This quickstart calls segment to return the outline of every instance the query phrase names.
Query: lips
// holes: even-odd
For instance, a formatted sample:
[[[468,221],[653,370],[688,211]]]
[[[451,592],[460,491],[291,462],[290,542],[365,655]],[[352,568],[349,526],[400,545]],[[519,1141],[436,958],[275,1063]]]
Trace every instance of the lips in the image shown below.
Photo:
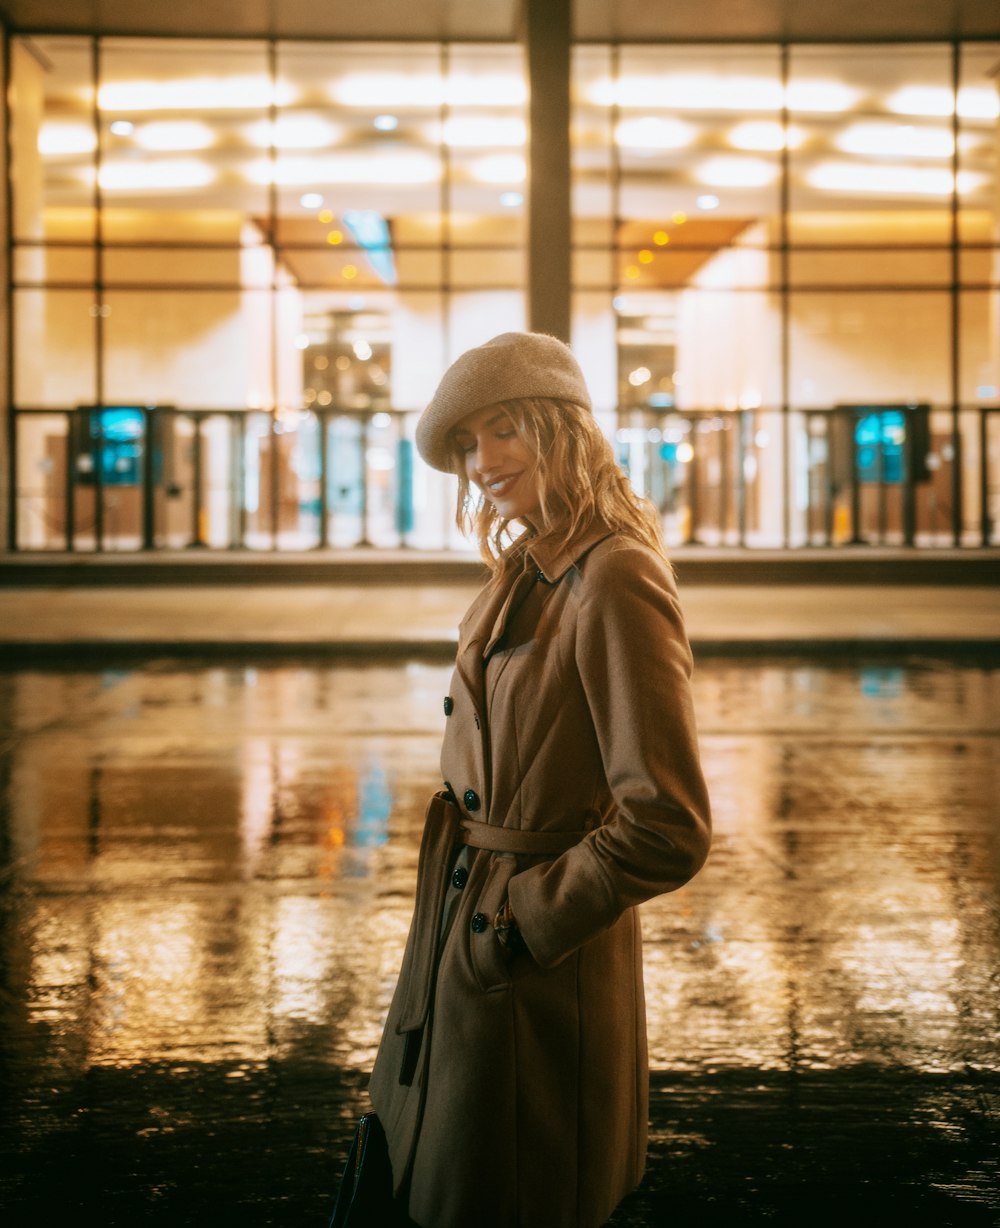
[[[502,477],[486,483],[486,488],[489,494],[493,498],[504,498],[513,488],[521,476],[519,473],[514,475],[506,475]]]

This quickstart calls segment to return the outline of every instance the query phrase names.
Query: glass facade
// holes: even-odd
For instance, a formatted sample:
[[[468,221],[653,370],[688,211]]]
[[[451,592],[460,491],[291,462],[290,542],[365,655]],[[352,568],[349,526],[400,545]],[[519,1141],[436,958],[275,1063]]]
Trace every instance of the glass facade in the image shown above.
[[[11,38],[10,101],[13,542],[17,549],[302,548],[357,545],[468,548],[452,525],[453,484],[422,465],[412,445],[416,417],[451,358],[500,331],[527,327],[527,199],[546,185],[527,183],[528,89],[523,48],[507,44],[339,43],[61,37]],[[980,544],[1000,537],[1000,104],[997,43],[859,46],[581,45],[572,51],[571,330],[600,418],[633,482],[659,506],[669,545]]]

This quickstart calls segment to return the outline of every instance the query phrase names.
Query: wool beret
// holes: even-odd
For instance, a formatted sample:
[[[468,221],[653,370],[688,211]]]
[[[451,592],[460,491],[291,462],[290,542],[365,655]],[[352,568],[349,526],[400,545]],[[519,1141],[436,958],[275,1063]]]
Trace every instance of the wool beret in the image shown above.
[[[591,402],[580,367],[568,346],[553,336],[537,333],[507,332],[463,353],[446,371],[433,398],[419,419],[416,430],[416,445],[423,459],[432,467],[445,472],[454,472],[455,462],[447,435],[464,417],[480,409],[507,401],[529,398],[550,398],[570,402],[590,411]]]

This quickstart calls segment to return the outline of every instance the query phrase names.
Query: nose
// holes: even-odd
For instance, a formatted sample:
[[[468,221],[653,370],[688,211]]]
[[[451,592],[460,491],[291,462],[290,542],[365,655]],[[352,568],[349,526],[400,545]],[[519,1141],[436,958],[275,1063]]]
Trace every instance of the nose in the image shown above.
[[[489,472],[497,462],[495,441],[488,436],[482,436],[477,439],[476,448],[474,454],[474,468],[479,475]]]

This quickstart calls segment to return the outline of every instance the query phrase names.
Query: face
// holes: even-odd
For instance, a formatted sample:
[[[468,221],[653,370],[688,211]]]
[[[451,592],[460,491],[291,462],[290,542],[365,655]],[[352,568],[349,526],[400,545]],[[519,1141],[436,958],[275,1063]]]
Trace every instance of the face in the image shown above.
[[[539,505],[538,477],[534,453],[521,439],[509,414],[502,406],[492,406],[474,412],[461,420],[454,432],[468,480],[480,488],[502,517],[528,521]]]

